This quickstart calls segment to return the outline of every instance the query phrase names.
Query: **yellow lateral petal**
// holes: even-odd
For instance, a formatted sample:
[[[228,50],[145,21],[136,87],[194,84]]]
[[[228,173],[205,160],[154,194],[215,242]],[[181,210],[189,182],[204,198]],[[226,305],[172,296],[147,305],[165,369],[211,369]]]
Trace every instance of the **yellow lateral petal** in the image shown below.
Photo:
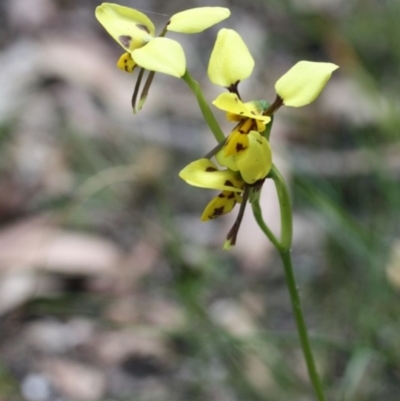
[[[267,140],[256,131],[252,131],[248,134],[249,144],[248,149],[239,153],[235,156],[238,168],[244,181],[249,184],[252,184],[257,181],[266,177],[272,166],[272,154],[270,146]]]
[[[199,7],[180,12],[172,16],[167,26],[167,30],[177,32],[191,34],[201,32],[218,23],[229,17],[230,13],[229,9],[221,7]]]
[[[186,166],[179,174],[180,177],[189,184],[195,186],[203,188],[225,190],[233,192],[242,192],[243,181],[236,174],[229,170],[219,171],[214,163],[207,159],[200,159],[193,162]]]
[[[232,85],[249,77],[253,71],[254,65],[254,61],[246,45],[240,36],[236,31],[229,29],[221,29],[218,34],[210,59],[208,67],[208,75],[212,83],[227,88]]]
[[[142,46],[154,37],[155,31],[155,27],[149,18],[139,11],[126,7],[111,3],[104,3],[96,8],[95,15],[99,22],[116,41],[127,51],[131,51]]]
[[[235,172],[239,170],[237,166],[236,160],[233,155],[230,155],[226,156],[225,153],[225,148],[222,148],[215,156],[215,157],[220,166],[226,167],[230,170]]]
[[[275,89],[278,95],[282,98],[285,105],[293,107],[300,107],[308,104],[315,100],[325,86],[331,76],[332,72],[339,68],[337,65],[330,63],[303,61],[301,61],[296,64],[276,82]]]
[[[148,70],[159,72],[174,76],[179,78],[184,75],[186,68],[185,54],[180,44],[174,40],[162,37],[157,37],[142,47],[132,52],[132,56],[135,62],[140,66]]]
[[[132,73],[136,65],[131,56],[130,53],[124,53],[120,58],[117,63],[117,67],[126,72],[131,73]]]
[[[236,203],[235,194],[236,193],[228,191],[224,191],[216,197],[211,200],[205,208],[201,217],[201,221],[207,221],[218,217],[224,214],[231,212],[234,207]]]

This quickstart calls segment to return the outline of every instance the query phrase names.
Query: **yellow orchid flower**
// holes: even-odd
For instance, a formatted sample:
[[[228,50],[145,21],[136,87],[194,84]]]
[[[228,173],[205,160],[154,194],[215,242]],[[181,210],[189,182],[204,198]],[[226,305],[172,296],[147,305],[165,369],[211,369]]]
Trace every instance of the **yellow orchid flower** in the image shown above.
[[[178,175],[189,184],[198,187],[210,189],[218,189],[223,191],[219,195],[212,199],[206,207],[201,217],[202,221],[210,220],[232,211],[236,203],[242,203],[241,193],[243,192],[244,183],[239,174],[229,170],[218,170],[218,168],[213,162],[208,159],[200,159],[191,163],[182,170]]]
[[[264,132],[266,128],[266,124],[270,123],[271,117],[262,115],[267,108],[267,103],[263,101],[253,101],[245,103],[241,101],[236,93],[223,93],[216,98],[213,102],[215,106],[227,112],[227,118],[231,121],[240,121],[227,138],[225,144],[217,156],[218,162],[234,171],[240,171],[245,182],[251,184],[265,177],[268,173],[271,167],[272,159],[271,150],[268,141],[260,133]],[[254,155],[251,157],[246,157],[250,154]]]
[[[332,63],[303,61],[301,61],[296,64],[276,82],[275,89],[278,95],[282,100],[284,105],[294,107],[300,107],[308,104],[315,100],[321,92],[330,78],[333,71],[339,68],[338,66]]]
[[[117,66],[124,71],[132,73],[137,65],[142,69],[137,81],[132,101],[134,110],[140,84],[144,70],[152,71],[145,84],[140,100],[139,109],[143,104],[155,73],[160,72],[180,78],[184,75],[186,68],[186,61],[183,49],[178,42],[164,37],[167,31],[186,33],[195,33],[200,32],[229,17],[230,13],[228,9],[220,7],[202,7],[191,9],[175,14],[166,25],[159,36],[155,38],[155,27],[151,20],[144,14],[134,9],[112,3],[104,3],[96,8],[95,15],[100,23],[125,51],[118,61]]]

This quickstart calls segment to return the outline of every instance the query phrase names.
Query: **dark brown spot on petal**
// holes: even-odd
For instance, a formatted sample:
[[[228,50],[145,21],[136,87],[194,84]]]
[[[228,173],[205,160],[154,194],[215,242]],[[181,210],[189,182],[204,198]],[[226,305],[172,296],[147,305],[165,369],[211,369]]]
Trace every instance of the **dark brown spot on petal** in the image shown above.
[[[250,111],[252,115],[256,115],[257,114],[253,111]]]
[[[238,113],[241,115],[243,115],[245,113],[242,111]]]
[[[247,134],[244,130],[240,129],[237,131],[241,134]]]
[[[235,193],[234,192],[230,192],[227,198],[230,199],[236,198],[235,197]]]
[[[230,186],[234,187],[234,185],[230,180],[226,180],[224,183],[225,186]]]
[[[140,24],[135,25],[140,29],[148,33],[150,33],[150,31],[148,27],[144,25]]]
[[[225,194],[224,193],[220,193],[218,196],[218,198],[225,198]]]
[[[213,219],[222,215],[224,211],[224,206],[222,206],[218,208],[215,208],[213,212],[209,217],[211,219]]]
[[[213,167],[209,166],[211,167],[207,167],[205,171],[208,172],[212,172],[217,171],[217,169]]]
[[[129,48],[130,44],[132,40],[132,37],[127,35],[122,35],[118,37],[119,40],[124,47]]]
[[[247,148],[242,145],[244,144],[238,143],[237,143],[235,148],[237,152],[238,152],[242,151],[246,149]]]

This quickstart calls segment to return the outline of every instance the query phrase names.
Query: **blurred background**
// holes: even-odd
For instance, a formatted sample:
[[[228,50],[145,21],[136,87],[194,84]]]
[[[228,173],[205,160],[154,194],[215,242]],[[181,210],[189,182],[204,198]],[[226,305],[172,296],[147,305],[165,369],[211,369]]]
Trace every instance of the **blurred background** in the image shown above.
[[[221,248],[236,213],[204,224],[198,218],[215,192],[191,187],[179,179],[178,172],[191,161],[207,153],[215,144],[189,90],[182,81],[157,73],[144,109],[133,116],[130,103],[136,76],[124,73],[114,66],[122,51],[94,18],[97,0],[0,0],[0,400],[53,401],[141,400],[246,401],[314,400],[297,337],[280,259],[257,227],[248,207],[235,249],[225,253]],[[239,86],[244,100],[274,99],[274,82],[299,60],[330,61],[341,66],[315,103],[300,109],[283,108],[277,113],[271,140],[276,165],[285,173],[293,198],[295,231],[293,259],[316,359],[330,400],[355,401],[398,400],[400,392],[400,228],[399,224],[400,174],[399,98],[400,90],[400,2],[387,0],[307,0],[197,1],[125,0],[123,4],[146,12],[160,30],[172,14],[187,8],[208,5],[228,6],[233,14],[228,20],[198,35],[168,35],[183,43],[191,73],[199,81],[209,102],[222,91],[207,81],[206,68],[216,34],[221,27],[233,28],[242,35],[257,63],[251,77]],[[266,183],[262,199],[265,217],[273,229],[278,229],[279,213],[273,188]],[[218,110],[214,112],[226,133],[233,127]]]

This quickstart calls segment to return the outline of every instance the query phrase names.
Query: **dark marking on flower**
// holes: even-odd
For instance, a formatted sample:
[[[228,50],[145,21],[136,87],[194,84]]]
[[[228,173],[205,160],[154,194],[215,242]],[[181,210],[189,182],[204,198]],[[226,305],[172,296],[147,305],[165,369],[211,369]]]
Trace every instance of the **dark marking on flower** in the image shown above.
[[[148,27],[142,24],[137,24],[136,26],[140,29],[150,34],[150,31]]]
[[[225,198],[225,194],[224,193],[220,193],[218,196],[218,198],[223,198],[221,199]]]
[[[217,169],[211,166],[208,167],[204,170],[207,172],[212,172],[217,171]]]
[[[242,115],[245,113],[242,111],[240,111],[239,114]]]
[[[212,219],[213,219],[220,216],[224,213],[224,206],[222,206],[218,208],[215,208],[213,212],[210,217]]]
[[[246,149],[247,148],[242,145],[244,144],[238,143],[237,143],[235,148],[237,152],[238,152],[242,151]]]
[[[255,140],[260,144],[262,144],[262,141],[258,139]]]
[[[232,199],[235,198],[235,193],[234,192],[230,192],[228,196],[227,197],[228,199]]]
[[[253,111],[250,111],[252,115],[256,115],[257,114]]]
[[[226,180],[224,183],[225,186],[229,186],[234,187],[234,185],[230,180]]]
[[[119,40],[124,47],[129,48],[130,44],[132,40],[132,37],[127,35],[122,35],[118,37]]]

